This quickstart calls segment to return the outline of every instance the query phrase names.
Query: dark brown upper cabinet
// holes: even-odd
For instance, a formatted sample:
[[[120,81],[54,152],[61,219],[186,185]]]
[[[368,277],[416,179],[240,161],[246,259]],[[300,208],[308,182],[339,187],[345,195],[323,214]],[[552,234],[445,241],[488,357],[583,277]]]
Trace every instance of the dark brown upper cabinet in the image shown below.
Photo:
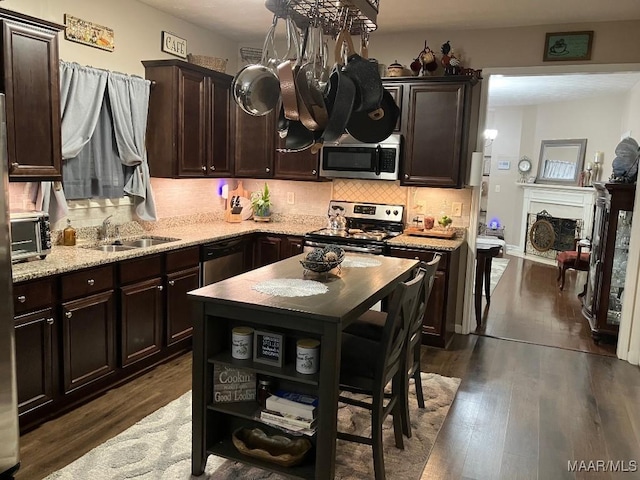
[[[233,114],[234,138],[232,149],[235,165],[235,177],[272,178],[274,174],[275,142],[275,112],[262,116],[252,116],[243,111],[234,101],[232,110]]]
[[[0,8],[0,21],[2,25],[2,70],[0,90],[5,93],[8,161],[9,180],[16,181],[61,180],[61,132],[58,33],[64,26]]]
[[[231,76],[178,60],[143,61],[146,78],[152,82],[147,129],[147,144],[150,173],[152,177],[178,178],[211,177],[228,177],[233,175],[233,158],[230,154],[230,99]]]
[[[401,113],[397,130],[404,135],[404,152],[401,164],[401,185],[462,188],[465,184],[470,156],[476,143],[479,107],[479,88],[473,86],[476,80],[469,77],[423,77],[412,78],[384,79],[384,85],[393,95],[401,109]]]

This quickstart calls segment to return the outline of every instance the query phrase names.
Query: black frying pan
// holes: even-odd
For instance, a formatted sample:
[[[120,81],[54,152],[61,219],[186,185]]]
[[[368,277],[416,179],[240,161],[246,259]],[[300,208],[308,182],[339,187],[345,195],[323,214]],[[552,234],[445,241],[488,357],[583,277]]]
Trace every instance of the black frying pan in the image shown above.
[[[364,143],[378,143],[389,137],[393,133],[400,111],[391,94],[384,88],[380,108],[384,113],[381,118],[374,118],[366,112],[352,112],[346,128],[349,134],[358,140]]]

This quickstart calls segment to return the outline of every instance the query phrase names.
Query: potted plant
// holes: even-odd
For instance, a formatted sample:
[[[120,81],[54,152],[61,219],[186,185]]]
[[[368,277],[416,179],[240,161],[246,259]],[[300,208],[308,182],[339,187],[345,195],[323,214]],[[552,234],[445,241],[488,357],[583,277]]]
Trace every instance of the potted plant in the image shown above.
[[[261,221],[266,222],[270,221],[270,214],[271,216],[270,208],[271,206],[269,189],[266,182],[263,189],[252,193],[251,198],[251,203],[253,211],[253,216],[255,221]]]

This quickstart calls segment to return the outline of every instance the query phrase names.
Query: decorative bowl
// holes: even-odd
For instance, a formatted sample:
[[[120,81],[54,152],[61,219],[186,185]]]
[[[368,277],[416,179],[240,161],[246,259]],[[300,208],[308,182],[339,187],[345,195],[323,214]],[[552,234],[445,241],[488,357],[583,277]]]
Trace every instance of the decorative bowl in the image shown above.
[[[339,266],[344,259],[344,251],[342,248],[335,246],[326,246],[326,247],[316,249],[308,254],[305,260],[299,260],[304,269],[310,271],[318,273],[325,273]]]
[[[240,453],[268,462],[287,467],[294,466],[302,462],[305,456],[312,446],[311,442],[306,438],[301,438],[293,439],[280,435],[275,435],[271,436],[267,434],[259,428],[239,428],[232,434],[232,440],[234,445]]]

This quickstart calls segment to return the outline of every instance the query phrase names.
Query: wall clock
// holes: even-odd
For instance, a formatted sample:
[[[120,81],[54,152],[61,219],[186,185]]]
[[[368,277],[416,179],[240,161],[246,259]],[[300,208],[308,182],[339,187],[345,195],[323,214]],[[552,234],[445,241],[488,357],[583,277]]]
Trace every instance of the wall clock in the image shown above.
[[[518,169],[520,173],[520,183],[527,183],[527,178],[532,167],[531,161],[527,156],[522,157],[518,164]]]

